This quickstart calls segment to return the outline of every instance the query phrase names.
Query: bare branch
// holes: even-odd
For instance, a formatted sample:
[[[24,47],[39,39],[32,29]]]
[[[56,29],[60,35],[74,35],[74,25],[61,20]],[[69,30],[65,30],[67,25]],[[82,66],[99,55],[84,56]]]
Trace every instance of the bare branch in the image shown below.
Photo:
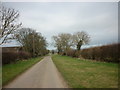
[[[1,39],[0,45],[4,43],[7,39],[7,38],[11,33],[12,35],[14,31],[18,29],[21,25],[21,23],[17,23],[17,20],[19,16],[19,12],[13,9],[4,7],[3,5],[1,8],[0,6],[0,13],[1,11],[0,20],[1,24],[0,25],[0,41]]]
[[[82,31],[80,32],[78,32],[73,35],[73,40],[74,44],[77,48],[77,50],[80,50],[82,45],[87,44],[89,43],[90,39],[90,37],[86,32]]]

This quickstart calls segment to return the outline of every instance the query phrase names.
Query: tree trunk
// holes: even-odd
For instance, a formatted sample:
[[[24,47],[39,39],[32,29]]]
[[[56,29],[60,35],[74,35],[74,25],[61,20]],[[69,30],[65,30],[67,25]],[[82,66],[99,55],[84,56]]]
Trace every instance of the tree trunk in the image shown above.
[[[77,45],[77,50],[80,51],[81,50],[81,46],[83,45]]]
[[[80,51],[81,50],[82,42],[83,41],[79,41],[77,45],[77,50]]]

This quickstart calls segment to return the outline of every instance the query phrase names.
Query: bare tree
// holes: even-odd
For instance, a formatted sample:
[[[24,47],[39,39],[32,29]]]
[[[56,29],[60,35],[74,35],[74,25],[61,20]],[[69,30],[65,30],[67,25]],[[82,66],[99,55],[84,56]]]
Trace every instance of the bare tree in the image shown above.
[[[55,41],[55,48],[56,46],[58,50],[58,54],[60,52],[65,52],[65,54],[67,50],[70,49],[71,45],[72,47],[72,37],[71,36],[73,35],[66,33],[62,33],[57,36],[53,36],[53,40]]]
[[[65,53],[69,48],[70,50],[70,48],[72,45],[72,36],[71,38],[72,35],[68,33],[62,33],[57,36],[59,36],[61,40],[62,48],[64,51]]]
[[[74,34],[73,35],[73,42],[76,47],[78,51],[80,50],[82,45],[87,44],[89,43],[90,39],[90,37],[86,32],[82,31],[81,32],[77,32]]]
[[[61,39],[57,36],[53,36],[52,39],[54,40],[53,44],[54,42],[54,47],[57,47],[58,53],[62,52],[62,46],[60,40]]]
[[[18,30],[17,30],[14,36],[18,42],[19,41],[22,45],[24,50],[32,54],[33,58],[35,56],[41,56],[46,54],[47,52],[47,48],[46,50],[47,44],[46,39],[40,34],[42,33],[38,33],[34,30],[30,28],[22,28]]]
[[[1,6],[0,9],[0,14],[1,12],[0,19],[0,45],[6,42],[8,38],[8,36],[13,34],[14,31],[18,29],[21,25],[21,23],[17,23],[17,20],[19,16],[19,12],[14,9],[10,8],[7,8],[3,6]]]

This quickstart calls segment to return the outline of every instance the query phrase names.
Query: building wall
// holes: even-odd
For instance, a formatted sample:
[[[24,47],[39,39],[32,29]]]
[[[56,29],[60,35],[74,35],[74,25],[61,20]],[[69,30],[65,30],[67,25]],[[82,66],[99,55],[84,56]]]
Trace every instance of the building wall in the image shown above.
[[[2,47],[2,52],[16,52],[20,51],[22,47]]]

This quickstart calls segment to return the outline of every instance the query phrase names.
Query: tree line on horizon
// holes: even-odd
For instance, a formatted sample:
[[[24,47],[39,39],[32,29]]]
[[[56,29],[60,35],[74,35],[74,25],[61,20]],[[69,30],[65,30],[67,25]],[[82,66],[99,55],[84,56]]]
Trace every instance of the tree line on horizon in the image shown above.
[[[54,42],[54,45],[57,49],[58,53],[60,53],[66,55],[67,55],[67,52],[72,49],[75,49],[78,53],[81,49],[81,46],[89,43],[90,41],[90,36],[87,32],[83,31],[79,32],[77,32],[73,34],[67,33],[61,33],[57,35],[52,37],[53,41],[54,40],[53,44]]]
[[[36,30],[29,28],[22,27],[22,23],[18,23],[18,19],[20,15],[19,12],[14,9],[10,8],[7,8],[1,5],[0,10],[1,15],[0,16],[0,45],[11,41],[12,40],[17,40],[22,46],[22,51],[20,52],[5,52],[3,55],[3,59],[4,59],[3,63],[7,63],[11,61],[17,61],[14,59],[25,59],[33,57],[42,56],[47,54],[50,52],[47,50],[47,46],[48,44],[45,37],[40,33],[36,32]],[[61,33],[57,35],[52,37],[52,38],[54,42],[54,46],[57,48],[58,54],[70,56],[80,58],[91,59],[96,60],[107,61],[113,62],[117,59],[118,59],[116,54],[118,54],[117,47],[116,45],[109,45],[103,48],[93,48],[81,50],[81,46],[87,44],[89,44],[91,36],[86,32],[84,31],[80,31],[72,34],[68,33]],[[7,59],[8,55],[11,56],[12,56],[10,60]],[[115,50],[115,51],[112,49],[113,47]]]
[[[88,34],[86,32],[82,31],[81,32],[77,32],[73,34],[65,33],[61,33],[57,35],[52,37],[54,41],[54,45],[57,49],[57,53],[61,55],[64,55],[78,58],[91,60],[98,61],[107,62],[111,62],[118,63],[120,59],[119,54],[119,50],[118,52],[120,45],[119,43],[106,45],[93,47],[88,48],[84,49],[81,50],[81,46],[89,43],[90,42],[90,38]],[[54,53],[54,51],[51,52]]]

